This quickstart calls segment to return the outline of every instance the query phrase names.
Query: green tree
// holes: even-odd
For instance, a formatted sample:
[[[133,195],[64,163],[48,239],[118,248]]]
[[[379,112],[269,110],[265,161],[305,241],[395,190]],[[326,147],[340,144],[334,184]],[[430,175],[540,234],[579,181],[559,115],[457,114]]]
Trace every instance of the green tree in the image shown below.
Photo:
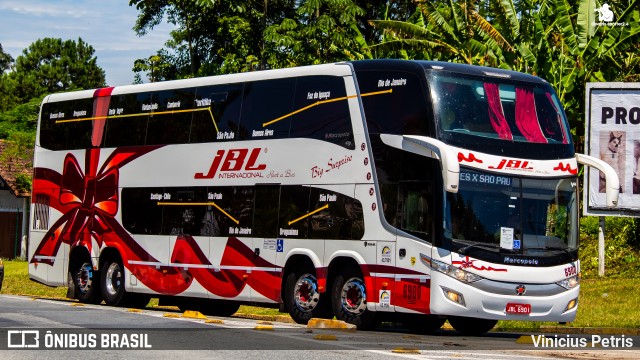
[[[349,0],[304,0],[299,3],[295,17],[285,19],[280,23],[268,27],[265,32],[265,37],[270,43],[273,49],[268,60],[271,67],[283,67],[333,62],[343,60],[354,60],[362,57],[363,36],[357,25],[360,17],[366,12],[353,1]]]
[[[42,97],[35,98],[23,104],[18,105],[6,111],[0,113],[0,139],[5,139],[10,138],[13,133],[28,133],[35,134],[40,105],[42,101]]]
[[[293,16],[295,0],[249,1],[211,0],[130,0],[130,6],[135,6],[139,13],[134,29],[138,35],[143,36],[164,20],[176,26],[162,51],[170,65],[176,69],[175,78],[183,78],[265,68],[265,41],[262,33],[267,26],[278,23],[288,16]]]
[[[27,102],[34,98],[50,93],[80,89],[101,87],[105,85],[105,75],[103,70],[97,65],[93,47],[87,44],[81,38],[77,41],[47,38],[34,41],[16,60],[15,65],[12,71],[2,75],[2,82],[7,81],[8,87],[2,91],[10,91],[14,98],[10,101],[2,102],[3,110],[10,109],[13,105]]]
[[[4,51],[1,44],[0,45],[0,72],[4,72],[5,70],[9,70],[14,61],[10,54],[4,52]]]

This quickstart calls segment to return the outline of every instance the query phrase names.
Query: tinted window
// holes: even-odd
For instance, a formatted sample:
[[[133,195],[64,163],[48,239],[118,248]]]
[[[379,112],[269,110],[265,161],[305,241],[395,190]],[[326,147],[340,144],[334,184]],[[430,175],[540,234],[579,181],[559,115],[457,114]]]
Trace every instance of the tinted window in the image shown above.
[[[371,139],[377,175],[380,186],[383,205],[383,214],[389,224],[428,241],[432,241],[434,234],[434,224],[437,223],[436,214],[433,210],[435,206],[436,195],[433,189],[441,178],[439,164],[437,160],[414,154],[384,145],[378,137],[374,135]]]
[[[105,133],[104,147],[133,146],[145,144],[145,139],[149,114],[153,111],[159,111],[159,105],[157,101],[151,97],[151,93],[141,93],[137,94],[131,94],[111,96]]]
[[[211,231],[207,230],[207,233],[202,235],[217,236],[234,236],[239,237],[248,236],[252,236],[254,189],[251,187],[217,187],[208,189],[208,198],[204,222],[207,226],[212,225]]]
[[[290,137],[312,138],[335,143],[350,149],[355,148],[347,98],[343,78],[326,76],[311,76],[297,79],[294,110],[299,112],[292,116]]]
[[[146,145],[187,143],[189,139],[193,107],[195,95],[195,89],[179,89],[153,93],[152,97],[158,105],[158,109],[149,116],[148,125],[146,140]]]
[[[247,83],[245,87],[241,118],[239,139],[258,139],[281,138],[288,137],[291,120],[295,87],[295,78],[282,79],[259,81]]]
[[[281,190],[280,207],[278,231],[278,236],[281,237],[307,238],[309,231],[309,212],[316,209],[309,210],[309,204],[310,188],[299,186],[282,186]]]
[[[40,145],[51,150],[59,150],[87,148],[91,146],[91,137],[93,125],[91,118],[93,115],[93,98],[61,102],[47,103],[43,105],[40,129]]]
[[[165,188],[162,200],[157,203],[163,207],[163,216],[161,233],[165,235],[183,235],[200,236],[203,221],[205,217],[206,208],[201,204],[207,202],[207,191],[203,186],[198,188]]]
[[[309,237],[316,239],[360,239],[364,232],[362,208],[361,203],[351,197],[327,190],[312,188],[310,196],[311,201],[310,212],[314,212],[309,218],[310,233]]]
[[[273,238],[278,237],[278,216],[280,189],[280,185],[256,185],[255,190],[254,231],[255,237]]]
[[[161,201],[164,194],[163,188],[123,188],[121,193],[122,201],[122,221],[126,230],[134,234],[143,234],[156,235],[161,233],[162,215],[163,206],[157,204]]]
[[[373,134],[378,133],[424,135],[428,135],[433,122],[431,110],[427,105],[427,99],[419,77],[411,73],[395,71],[359,71],[357,75],[358,83],[362,96],[362,100],[369,132]]]
[[[193,122],[191,132],[190,142],[194,143],[203,142],[223,141],[238,140],[238,124],[242,102],[242,94],[243,84],[232,84],[230,85],[222,85],[203,87],[197,88],[194,104]]]

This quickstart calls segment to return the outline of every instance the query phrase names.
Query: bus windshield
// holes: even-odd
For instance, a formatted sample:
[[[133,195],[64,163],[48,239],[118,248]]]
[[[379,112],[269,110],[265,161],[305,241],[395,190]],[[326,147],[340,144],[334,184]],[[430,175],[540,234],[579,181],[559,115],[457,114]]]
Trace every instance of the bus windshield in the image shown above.
[[[530,256],[546,256],[551,254],[575,252],[577,248],[577,208],[576,179],[534,179],[492,174],[465,169],[461,169],[460,178],[460,188],[457,194],[448,193],[446,198],[445,237],[452,239],[452,250],[469,253],[473,250],[486,250],[496,253],[506,253]]]
[[[429,77],[431,93],[434,109],[439,126],[439,133],[443,141],[460,147],[469,148],[468,144],[480,141],[489,142],[493,139],[509,142],[543,144],[568,144],[570,140],[567,122],[559,100],[550,86],[545,84],[511,82],[507,79],[474,77],[470,76],[461,77],[446,73],[431,73]]]

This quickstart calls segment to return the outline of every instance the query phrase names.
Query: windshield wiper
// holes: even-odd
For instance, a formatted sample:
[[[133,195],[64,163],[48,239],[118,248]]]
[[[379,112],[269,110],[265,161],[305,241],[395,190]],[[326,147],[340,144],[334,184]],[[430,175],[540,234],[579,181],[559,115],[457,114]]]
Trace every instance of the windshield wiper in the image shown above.
[[[504,249],[506,248],[501,248],[499,244],[483,243],[472,243],[474,244],[470,244],[463,247],[458,250],[461,254],[465,254],[468,250],[475,248],[485,249],[492,250],[504,250],[512,252],[516,252],[514,250]],[[459,244],[463,245],[465,244],[461,242],[454,239],[453,241]]]
[[[564,252],[568,255],[571,256],[571,254],[567,248],[566,247],[552,246],[546,246],[542,247],[526,247],[525,250],[542,250],[546,251],[551,250],[559,250]]]

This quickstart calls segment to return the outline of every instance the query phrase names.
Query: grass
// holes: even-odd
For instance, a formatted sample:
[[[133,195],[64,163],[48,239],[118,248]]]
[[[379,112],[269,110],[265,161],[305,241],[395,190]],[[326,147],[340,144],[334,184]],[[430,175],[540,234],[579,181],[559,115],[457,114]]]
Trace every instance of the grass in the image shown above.
[[[636,278],[607,277],[603,278],[582,279],[578,313],[575,321],[566,326],[571,327],[601,327],[640,328],[640,312],[638,306],[637,290],[640,286],[640,279]],[[27,262],[23,261],[9,260],[5,262],[5,277],[1,293],[23,295],[39,297],[66,298],[66,287],[49,287],[29,280]],[[547,323],[520,321],[500,321],[497,329],[506,330],[534,330],[546,325],[557,326],[557,322]],[[248,306],[242,306],[238,312],[239,314],[281,315],[277,309]],[[157,300],[154,299],[147,307],[157,307]]]

